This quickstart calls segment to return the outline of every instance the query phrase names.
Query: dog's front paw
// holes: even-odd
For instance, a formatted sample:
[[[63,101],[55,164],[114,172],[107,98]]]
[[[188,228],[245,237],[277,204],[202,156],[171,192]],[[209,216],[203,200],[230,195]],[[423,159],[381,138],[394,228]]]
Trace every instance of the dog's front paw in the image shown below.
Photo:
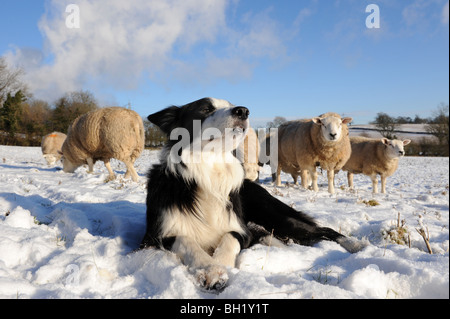
[[[212,265],[204,269],[197,270],[196,274],[196,278],[201,287],[208,290],[220,291],[224,289],[227,283],[228,279],[228,275],[225,267],[217,265]]]

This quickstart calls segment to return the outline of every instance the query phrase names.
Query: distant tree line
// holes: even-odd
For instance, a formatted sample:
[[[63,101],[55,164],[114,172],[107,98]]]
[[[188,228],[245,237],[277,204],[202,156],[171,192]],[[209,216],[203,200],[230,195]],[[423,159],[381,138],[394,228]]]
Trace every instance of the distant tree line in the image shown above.
[[[88,91],[68,92],[51,104],[46,101],[35,99],[21,80],[24,71],[17,69],[13,69],[8,66],[4,58],[0,57],[0,145],[40,146],[42,136],[54,131],[67,133],[67,129],[74,119],[83,114],[96,109],[100,107],[93,94]],[[449,155],[449,108],[448,104],[441,103],[430,118],[422,118],[417,115],[413,118],[400,116],[392,117],[385,113],[378,113],[373,123],[383,137],[396,138],[396,132],[400,124],[424,124],[427,132],[436,137],[437,143],[423,137],[420,141],[415,141],[407,147],[407,152],[411,155],[421,154],[447,156]],[[167,138],[155,125],[144,119],[146,147],[159,147],[164,144]],[[274,128],[286,122],[286,118],[278,116],[272,121],[267,123],[266,128]]]
[[[66,93],[51,104],[46,101],[35,99],[21,80],[23,72],[19,69],[12,69],[8,67],[4,58],[0,58],[0,145],[6,145],[29,146],[39,146],[43,136],[54,131],[66,133],[70,124],[79,116],[100,107],[93,93],[88,91],[78,91]],[[165,135],[145,118],[144,122],[146,141],[146,146],[151,147],[160,147],[165,141]]]
[[[442,102],[433,113],[433,117],[426,118],[422,118],[416,114],[415,118],[401,116],[397,117],[392,117],[387,114],[382,112],[378,113],[374,121],[370,122],[377,127],[382,135],[388,138],[393,137],[393,133],[398,129],[399,125],[406,124],[425,124],[426,131],[435,136],[441,141],[445,140],[445,134],[447,134],[447,144],[448,142],[448,134],[449,112],[449,106]]]
[[[145,139],[145,146],[148,148],[158,148],[165,144],[165,143],[167,139],[166,134],[161,131],[158,127],[150,122],[146,119],[144,119]]]
[[[28,97],[20,90],[14,93],[7,93],[5,100],[0,110],[0,144],[7,145],[34,146],[40,145],[41,141],[41,137],[53,131],[57,131],[66,133],[70,124],[79,116],[92,110],[99,108],[98,104],[92,93],[87,91],[80,91],[68,93],[57,100],[51,107],[48,102]]]
[[[411,154],[429,155],[448,156],[449,154],[449,106],[442,102],[433,112],[433,116],[428,118],[421,118],[417,114],[413,120],[409,117],[392,117],[385,113],[378,113],[375,119],[371,124],[375,125],[382,136],[391,139],[397,138],[396,135],[400,125],[405,124],[424,124],[425,129],[428,133],[436,138],[436,141],[426,138],[422,138],[417,141],[414,141],[408,146],[406,151]]]

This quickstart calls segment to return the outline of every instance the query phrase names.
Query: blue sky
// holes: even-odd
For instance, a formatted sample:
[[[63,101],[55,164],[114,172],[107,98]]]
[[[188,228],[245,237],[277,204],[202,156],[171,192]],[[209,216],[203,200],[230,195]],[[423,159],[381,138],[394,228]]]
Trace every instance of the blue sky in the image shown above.
[[[252,121],[255,127],[280,115],[289,119],[311,117],[330,111],[353,117],[356,124],[364,124],[373,120],[378,112],[385,112],[393,116],[430,117],[440,102],[449,103],[449,41],[448,0],[335,0],[278,1],[260,0],[111,0],[107,1],[91,0],[2,0],[0,6],[0,53],[9,63],[25,68],[24,77],[35,97],[52,102],[66,92],[82,89],[92,91],[102,106],[130,104],[142,117],[172,104],[181,105],[206,96],[226,99],[237,105],[245,105],[250,109]],[[380,28],[367,29],[365,7],[374,3],[380,8]],[[72,3],[79,6],[80,28],[67,28],[66,19],[72,12],[65,13],[67,5]]]

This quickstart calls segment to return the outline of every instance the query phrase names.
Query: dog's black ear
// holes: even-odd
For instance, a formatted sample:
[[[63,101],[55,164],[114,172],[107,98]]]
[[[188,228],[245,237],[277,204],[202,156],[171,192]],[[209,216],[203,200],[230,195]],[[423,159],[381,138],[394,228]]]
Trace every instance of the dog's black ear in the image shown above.
[[[178,116],[180,109],[181,108],[174,106],[172,106],[165,109],[150,115],[147,118],[150,122],[158,126],[162,131],[168,135],[169,135],[172,130],[176,127],[177,127]]]

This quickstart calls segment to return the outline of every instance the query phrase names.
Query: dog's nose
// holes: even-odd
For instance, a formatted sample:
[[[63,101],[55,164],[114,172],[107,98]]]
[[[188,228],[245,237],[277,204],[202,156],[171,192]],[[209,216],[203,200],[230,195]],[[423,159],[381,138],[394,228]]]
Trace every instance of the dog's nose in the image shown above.
[[[240,106],[239,106],[232,109],[232,115],[237,117],[240,119],[245,120],[247,119],[249,115],[249,111],[246,107]]]

